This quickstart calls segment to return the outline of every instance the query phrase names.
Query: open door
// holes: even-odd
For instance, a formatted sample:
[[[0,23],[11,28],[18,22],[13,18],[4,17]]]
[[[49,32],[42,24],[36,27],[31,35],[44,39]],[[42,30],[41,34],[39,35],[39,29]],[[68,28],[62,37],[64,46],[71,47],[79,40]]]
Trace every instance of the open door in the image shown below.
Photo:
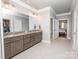
[[[55,19],[54,22],[54,39],[57,39],[59,36],[59,20]]]
[[[57,20],[53,18],[51,18],[51,23],[50,21],[51,25],[51,39],[54,40],[59,37],[59,20]]]

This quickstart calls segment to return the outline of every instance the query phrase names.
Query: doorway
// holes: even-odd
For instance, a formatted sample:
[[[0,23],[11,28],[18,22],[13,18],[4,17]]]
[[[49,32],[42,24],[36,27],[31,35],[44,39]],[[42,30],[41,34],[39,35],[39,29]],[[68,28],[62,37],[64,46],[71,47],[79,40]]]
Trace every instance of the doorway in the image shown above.
[[[59,37],[61,37],[66,38],[67,36],[67,20],[59,20]]]
[[[54,19],[52,18],[50,18],[50,25],[51,37],[51,42],[53,38],[54,40],[54,34],[53,36],[54,30],[53,32],[54,23]]]
[[[10,20],[8,19],[3,19],[3,28],[4,32],[10,32]]]

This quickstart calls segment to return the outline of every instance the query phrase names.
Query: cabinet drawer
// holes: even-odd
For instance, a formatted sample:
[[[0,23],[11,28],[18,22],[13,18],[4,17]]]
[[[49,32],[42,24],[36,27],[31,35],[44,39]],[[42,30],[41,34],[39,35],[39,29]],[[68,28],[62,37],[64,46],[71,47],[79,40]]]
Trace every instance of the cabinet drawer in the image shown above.
[[[36,33],[34,33],[30,34],[31,38],[33,36],[36,36]]]
[[[35,41],[36,37],[35,39],[35,36],[31,36],[30,41],[31,43],[31,41]]]
[[[28,35],[24,35],[24,38],[30,37],[30,34],[26,34]]]
[[[10,43],[13,38],[5,38],[4,41],[4,43]]]
[[[24,43],[25,44],[30,42],[30,37],[26,38],[25,37],[23,41]]]
[[[31,43],[30,41],[30,45],[31,47],[35,45],[36,43],[36,41],[32,41]]]
[[[28,44],[24,44],[23,49],[25,50],[31,47],[30,44],[31,43],[26,43]]]
[[[13,38],[14,40],[12,41],[22,40],[23,38],[23,36],[17,36]]]

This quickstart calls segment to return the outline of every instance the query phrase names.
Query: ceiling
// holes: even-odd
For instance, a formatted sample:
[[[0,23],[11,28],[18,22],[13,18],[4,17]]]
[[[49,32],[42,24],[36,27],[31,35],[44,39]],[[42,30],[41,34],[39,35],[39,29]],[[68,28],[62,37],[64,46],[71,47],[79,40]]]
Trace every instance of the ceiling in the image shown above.
[[[37,10],[44,8],[48,6],[50,6],[55,10],[56,14],[58,14],[68,12],[70,11],[72,3],[73,0],[21,0],[24,2],[28,4],[36,9],[39,9]]]

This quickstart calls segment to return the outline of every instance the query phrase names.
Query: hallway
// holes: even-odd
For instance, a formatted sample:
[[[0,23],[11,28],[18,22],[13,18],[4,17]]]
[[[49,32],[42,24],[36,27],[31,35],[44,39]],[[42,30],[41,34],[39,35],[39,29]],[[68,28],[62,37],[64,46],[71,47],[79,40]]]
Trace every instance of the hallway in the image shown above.
[[[73,52],[72,47],[71,41],[63,38],[60,38],[55,40],[50,44],[49,44],[42,42],[34,46],[27,50],[12,58],[13,59],[77,59],[75,57],[75,53]]]

